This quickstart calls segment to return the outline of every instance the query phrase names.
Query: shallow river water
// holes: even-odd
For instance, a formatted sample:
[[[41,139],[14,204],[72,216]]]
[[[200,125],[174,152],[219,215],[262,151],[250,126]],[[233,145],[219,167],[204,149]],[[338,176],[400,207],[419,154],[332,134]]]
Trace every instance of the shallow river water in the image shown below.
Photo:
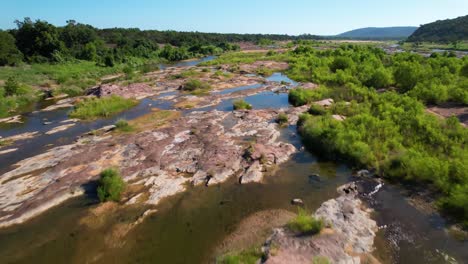
[[[342,164],[323,161],[302,149],[272,175],[266,176],[264,184],[249,184],[241,185],[234,179],[222,184],[206,187],[191,187],[185,192],[163,200],[158,207],[158,212],[148,217],[125,237],[119,247],[112,248],[106,247],[105,235],[107,230],[86,228],[79,224],[79,219],[85,215],[88,209],[96,205],[96,198],[85,196],[74,199],[54,208],[24,224],[0,230],[0,263],[209,263],[214,261],[213,251],[238,225],[243,219],[256,212],[271,209],[284,209],[294,212],[296,208],[290,204],[292,198],[301,198],[310,212],[317,209],[323,202],[337,196],[336,188],[347,182],[360,179],[353,178],[351,169]],[[468,242],[456,240],[445,231],[445,220],[437,214],[422,213],[410,205],[400,187],[386,184],[376,193],[367,199],[368,205],[375,209],[373,216],[380,226],[387,226],[377,233],[375,255],[385,263],[450,263],[452,256],[459,263],[468,263]],[[145,113],[152,107],[169,109],[171,104],[156,97],[143,100],[138,106],[115,117],[88,123],[80,123],[66,131],[53,136],[42,136],[21,143],[23,148],[10,156],[0,157],[0,174],[7,170],[11,164],[48,148],[47,144],[65,144],[74,140],[77,135],[113,123],[120,118],[132,119]],[[13,127],[3,127],[0,131],[2,136],[43,129],[42,120],[47,118],[55,123],[65,119],[68,109],[51,112],[31,114],[24,125]],[[263,92],[246,98],[254,109],[288,107],[287,93]],[[294,125],[282,129],[281,139],[291,143],[300,150],[302,146]],[[114,223],[132,220],[139,213],[123,210],[112,218]],[[227,100],[216,106],[208,108],[226,111],[232,111],[232,100]],[[290,81],[285,75],[276,74],[268,80],[275,81]],[[369,186],[369,193],[377,185],[372,182]],[[159,96],[174,95],[170,93]]]

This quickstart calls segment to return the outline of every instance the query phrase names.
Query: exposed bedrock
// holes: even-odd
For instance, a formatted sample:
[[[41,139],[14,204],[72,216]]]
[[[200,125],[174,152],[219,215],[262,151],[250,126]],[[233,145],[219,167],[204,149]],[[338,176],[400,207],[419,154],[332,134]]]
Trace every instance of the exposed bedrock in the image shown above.
[[[103,169],[110,167],[118,167],[129,186],[122,202],[129,204],[142,203],[154,205],[164,198],[182,191],[192,185],[221,183],[231,177],[237,177],[240,183],[260,182],[268,170],[287,160],[297,150],[292,145],[278,140],[279,135],[278,126],[274,121],[278,114],[277,110],[253,110],[228,112],[214,111],[204,112],[198,111],[175,119],[165,125],[133,134],[121,134],[106,129],[101,136],[86,135],[78,139],[76,143],[51,149],[44,153],[24,160],[16,164],[16,168],[0,176],[0,227],[22,222],[35,216],[73,196],[80,195],[86,191],[94,192],[91,184]]]

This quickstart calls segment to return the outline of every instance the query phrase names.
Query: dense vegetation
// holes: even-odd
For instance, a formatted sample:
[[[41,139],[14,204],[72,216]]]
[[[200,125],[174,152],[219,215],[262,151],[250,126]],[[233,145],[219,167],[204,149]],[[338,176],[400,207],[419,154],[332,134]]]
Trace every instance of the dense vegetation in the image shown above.
[[[358,87],[364,86],[379,89],[395,89],[400,92],[429,104],[437,104],[445,102],[456,102],[462,104],[468,104],[468,58],[460,59],[453,57],[450,53],[444,54],[433,54],[429,59],[420,55],[411,53],[401,53],[394,55],[387,55],[382,49],[365,46],[345,45],[334,50],[318,51],[309,46],[299,46],[293,53],[290,59],[291,66],[288,72],[289,76],[300,81],[310,81],[322,84],[319,97],[330,96],[323,85],[337,87],[331,92],[343,99],[350,99],[349,89],[343,89],[351,84]],[[293,104],[296,100],[303,101],[310,97],[309,91],[300,91],[300,93],[293,93]],[[320,98],[312,98],[309,100],[315,100]],[[312,95],[317,96],[316,91]]]
[[[110,169],[103,170],[100,174],[100,178],[98,182],[97,193],[98,197],[101,202],[112,201],[116,202],[120,201],[121,195],[125,187],[125,183],[122,178],[119,172],[115,169],[110,168]]]
[[[335,37],[341,38],[352,39],[375,40],[400,40],[405,39],[415,32],[418,27],[385,27],[383,28],[370,27],[366,28],[362,28],[349,31],[340,34]]]
[[[293,52],[289,73],[295,80],[316,82],[322,84],[321,88],[313,90],[299,89],[290,92],[290,101],[298,105],[329,97],[336,101],[329,109],[313,105],[309,112],[300,117],[299,128],[305,143],[308,147],[331,158],[345,160],[358,167],[374,168],[380,174],[392,180],[426,183],[441,195],[438,203],[441,208],[468,222],[468,168],[466,164],[468,153],[466,146],[468,139],[468,133],[455,117],[442,120],[425,112],[424,103],[438,103],[450,101],[468,105],[468,92],[467,59],[459,59],[454,57],[440,55],[424,58],[415,54],[405,53],[394,55],[387,55],[380,50],[369,47],[347,45],[335,50],[317,51],[307,47],[300,47]],[[332,115],[341,115],[347,118],[343,121],[335,120]],[[386,91],[378,91],[373,88],[386,88]]]
[[[408,41],[413,42],[454,42],[464,40],[468,40],[468,15],[453,19],[441,20],[437,21],[427,24],[423,25],[411,35],[408,39]]]
[[[6,31],[0,31],[0,65],[15,65],[24,60],[29,63],[56,62],[79,60],[93,61],[100,65],[111,67],[119,63],[126,63],[137,58],[153,59],[160,58],[172,61],[176,61],[198,56],[221,53],[225,51],[239,50],[239,46],[231,43],[245,41],[257,42],[263,44],[278,40],[305,39],[316,39],[316,36],[308,35],[295,36],[283,35],[239,34],[227,34],[147,30],[114,28],[110,29],[98,29],[89,25],[78,23],[73,20],[68,20],[66,26],[57,27],[45,21],[39,20],[33,21],[26,17],[23,21],[16,21],[17,29]],[[166,44],[161,49],[159,44]]]
[[[100,117],[107,117],[111,115],[122,111],[132,107],[138,103],[136,101],[131,99],[127,99],[114,95],[109,97],[95,98],[89,98],[82,101],[78,103],[75,107],[69,114],[70,117],[84,119],[92,119]]]

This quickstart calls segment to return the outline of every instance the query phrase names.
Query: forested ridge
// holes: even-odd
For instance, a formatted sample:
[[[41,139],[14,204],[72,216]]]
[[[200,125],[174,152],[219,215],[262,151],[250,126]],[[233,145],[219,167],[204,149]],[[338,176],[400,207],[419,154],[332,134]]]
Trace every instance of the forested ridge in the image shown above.
[[[414,32],[408,39],[408,41],[413,42],[452,42],[457,41],[468,40],[468,15],[453,19],[441,20],[430,23],[423,25]]]

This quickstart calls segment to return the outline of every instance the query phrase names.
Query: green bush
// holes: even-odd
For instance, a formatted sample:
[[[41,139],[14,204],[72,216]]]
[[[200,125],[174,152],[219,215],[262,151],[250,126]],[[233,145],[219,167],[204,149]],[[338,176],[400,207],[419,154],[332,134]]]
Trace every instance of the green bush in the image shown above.
[[[238,99],[240,100],[236,100],[233,102],[233,106],[234,110],[240,110],[245,109],[249,110],[252,109],[252,105],[248,103],[244,100],[242,99]]]
[[[280,113],[277,118],[276,120],[279,125],[284,126],[282,125],[287,125],[288,123],[288,118],[287,114],[283,113]]]
[[[354,65],[354,63],[352,59],[348,57],[336,57],[333,61],[331,65],[330,64],[330,69],[332,72],[336,72],[338,70],[344,70],[352,68]]]
[[[320,100],[328,96],[328,90],[326,87],[320,86],[321,87],[315,89],[311,89],[297,88],[290,90],[289,94],[288,99],[291,104],[295,106],[300,106],[311,103],[311,102]]]
[[[109,97],[96,98],[86,99],[76,105],[74,109],[69,114],[70,117],[84,119],[92,119],[102,117],[107,117],[113,114],[123,111],[132,107],[136,105],[138,102],[132,99],[127,99],[114,95]]]
[[[16,78],[12,76],[10,76],[5,83],[4,89],[6,97],[7,96],[11,96],[17,94],[19,88],[19,84]]]
[[[124,132],[129,132],[133,131],[133,127],[124,119],[119,119],[115,124],[117,130]]]
[[[210,90],[211,88],[210,84],[205,82],[203,82],[197,79],[190,79],[183,85],[182,89],[185,91],[194,92],[192,91],[201,90]]]
[[[373,72],[370,79],[366,82],[365,83],[366,86],[376,88],[385,88],[391,85],[392,79],[391,73],[386,70],[382,68],[380,68]]]
[[[310,108],[309,109],[308,113],[312,115],[322,115],[326,114],[327,111],[326,110],[323,106],[316,104],[312,104]]]
[[[324,226],[324,221],[321,219],[316,219],[312,216],[308,214],[307,213],[304,209],[300,208],[298,208],[298,213],[296,217],[289,222],[288,222],[287,226],[291,231],[302,234],[316,234],[320,232]]]
[[[112,201],[120,201],[121,195],[125,188],[125,183],[122,178],[119,172],[115,169],[106,169],[100,173],[100,178],[98,184],[97,191],[98,197],[101,202]]]

